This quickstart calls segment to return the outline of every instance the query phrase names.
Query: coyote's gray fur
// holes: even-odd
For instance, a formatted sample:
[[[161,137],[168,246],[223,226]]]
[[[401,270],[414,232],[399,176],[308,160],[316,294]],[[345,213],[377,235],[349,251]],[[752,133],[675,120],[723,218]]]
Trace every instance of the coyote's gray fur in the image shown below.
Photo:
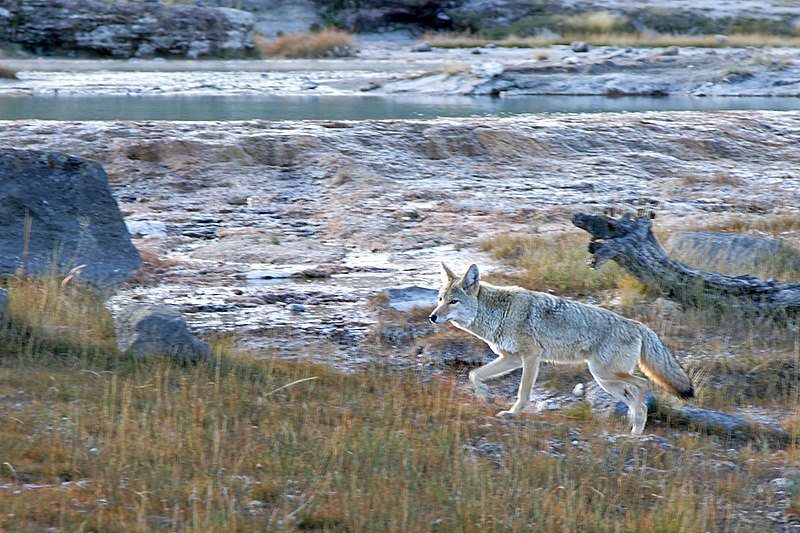
[[[450,321],[456,326],[484,340],[499,357],[492,362],[470,372],[469,377],[479,396],[487,402],[490,398],[485,380],[504,374],[521,366],[523,370],[517,399],[509,410],[500,412],[497,416],[515,416],[529,403],[531,387],[535,383],[540,362],[571,363],[588,362],[588,369],[602,388],[627,405],[633,434],[642,433],[647,415],[645,400],[648,381],[632,374],[637,363],[646,376],[670,392],[682,398],[689,398],[695,395],[691,380],[679,363],[654,332],[641,323],[618,315],[610,311],[562,298],[517,287],[498,287],[480,281],[478,267],[472,264],[460,279],[442,263],[442,283],[437,306],[430,315],[430,321],[441,324]]]

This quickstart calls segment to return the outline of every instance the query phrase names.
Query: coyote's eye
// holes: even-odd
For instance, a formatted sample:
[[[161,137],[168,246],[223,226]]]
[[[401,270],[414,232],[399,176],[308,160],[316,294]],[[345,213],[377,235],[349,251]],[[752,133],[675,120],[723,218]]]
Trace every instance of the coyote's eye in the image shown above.
[[[449,302],[450,305],[458,304],[460,300],[454,299]]]
[[[438,302],[439,301],[441,302],[443,299],[440,295],[438,298]]]

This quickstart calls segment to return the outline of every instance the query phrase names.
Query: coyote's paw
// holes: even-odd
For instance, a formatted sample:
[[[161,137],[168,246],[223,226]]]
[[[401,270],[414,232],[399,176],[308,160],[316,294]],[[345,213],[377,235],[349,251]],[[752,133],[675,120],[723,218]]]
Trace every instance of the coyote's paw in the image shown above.
[[[509,410],[504,410],[497,413],[495,417],[502,418],[512,418],[517,416],[519,414]]]

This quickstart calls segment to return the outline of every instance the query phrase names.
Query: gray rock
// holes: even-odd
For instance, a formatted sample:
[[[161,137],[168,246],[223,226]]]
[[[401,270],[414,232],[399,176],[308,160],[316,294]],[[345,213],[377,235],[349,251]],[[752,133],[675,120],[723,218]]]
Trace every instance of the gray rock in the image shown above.
[[[779,478],[775,478],[769,481],[769,485],[773,490],[778,491],[788,491],[792,490],[797,486],[796,482],[790,479],[783,477]]]
[[[663,297],[659,297],[653,302],[653,306],[656,311],[662,318],[670,320],[676,320],[681,318],[684,313],[681,304]]]
[[[675,410],[679,415],[683,416],[690,425],[698,426],[713,430],[721,430],[727,433],[733,433],[745,429],[749,424],[747,420],[739,416],[721,412],[695,407],[685,406]]]
[[[603,418],[610,417],[626,417],[628,409],[626,405],[622,402],[617,400],[604,390],[594,381],[585,384],[585,399],[589,404],[593,415]],[[648,389],[645,402],[649,413],[653,411],[657,408],[655,399]]]
[[[575,41],[570,44],[571,50],[576,53],[585,53],[589,51],[589,46],[586,42],[582,41]]]
[[[432,51],[432,45],[426,42],[424,42],[420,44],[415,46],[410,50],[413,52],[419,53],[428,52]]]
[[[778,240],[753,237],[746,235],[731,233],[697,232],[678,232],[670,235],[663,245],[671,258],[685,263],[691,267],[736,275],[752,273],[766,267],[781,270],[800,270],[800,252]]]
[[[662,56],[674,56],[679,55],[680,50],[678,46],[671,46],[667,47],[659,53]]]
[[[287,310],[297,312],[304,312],[306,311],[306,307],[304,305],[296,303],[291,303],[286,306]]]
[[[45,152],[26,150],[0,150],[0,257],[0,275],[7,275],[22,267],[32,275],[39,275],[52,269],[54,263],[62,274],[79,265],[84,265],[79,278],[99,286],[114,285],[123,281],[139,268],[141,262],[139,254],[133,245],[117,204],[110,191],[106,174],[100,164],[54,152]],[[26,237],[26,216],[28,217],[30,230]]]
[[[181,314],[172,308],[160,305],[130,304],[113,313],[118,347],[125,353],[134,357],[147,357],[166,355],[182,361],[201,362],[208,361],[211,356],[209,345],[192,334]]]
[[[419,307],[433,309],[436,305],[438,294],[438,290],[414,286],[410,286],[399,288],[390,288],[384,292],[388,298],[387,305],[396,310],[406,312]]]
[[[253,38],[254,18],[251,13],[229,8],[206,7],[156,2],[98,2],[94,0],[25,0],[6,7],[12,14],[11,18],[0,17],[0,41],[12,43],[26,51],[41,55],[57,55],[124,58],[160,56],[174,58],[227,57],[246,57],[254,51]]]

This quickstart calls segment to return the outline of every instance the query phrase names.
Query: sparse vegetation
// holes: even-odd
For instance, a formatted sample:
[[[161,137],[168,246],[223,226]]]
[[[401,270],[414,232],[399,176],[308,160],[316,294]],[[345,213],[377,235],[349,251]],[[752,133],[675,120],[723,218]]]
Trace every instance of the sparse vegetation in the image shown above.
[[[17,79],[17,70],[5,65],[0,60],[0,79]],[[0,53],[0,58],[2,58],[4,54]]]
[[[699,433],[650,428],[657,436],[631,440],[607,436],[603,431],[624,431],[624,424],[595,420],[583,410],[542,414],[533,419],[502,421],[489,416],[495,411],[475,403],[452,378],[374,368],[355,374],[341,374],[332,369],[271,358],[259,360],[232,348],[229,338],[215,341],[215,364],[184,368],[170,359],[133,361],[122,358],[93,325],[105,315],[91,294],[68,282],[17,279],[9,288],[12,305],[45,309],[51,325],[62,323],[92,334],[67,339],[72,356],[35,341],[24,315],[11,313],[0,338],[0,403],[7,414],[0,422],[0,504],[0,528],[26,531],[53,527],[66,531],[93,530],[293,531],[311,529],[346,531],[506,530],[677,531],[735,530],[761,526],[743,518],[780,504],[772,492],[761,490],[778,470],[797,460],[796,447],[775,455],[766,443],[741,447],[722,470],[714,468],[717,454],[739,444]],[[669,436],[672,445],[663,447],[659,436]],[[76,311],[85,319],[71,322]]]
[[[589,256],[586,248],[587,242],[585,236],[578,233],[569,233],[555,238],[551,237],[501,234],[485,239],[481,244],[482,249],[491,253],[496,259],[506,259],[521,269],[520,273],[509,278],[511,282],[518,283],[530,289],[544,291],[552,290],[561,295],[586,295],[592,292],[614,289],[624,274],[621,268],[614,264],[606,265],[602,270],[593,270],[587,267],[586,262]]]
[[[591,45],[600,46],[662,47],[675,46],[689,46],[709,48],[732,47],[800,47],[800,37],[756,33],[744,34],[731,34],[725,40],[712,35],[669,34],[654,32],[635,32],[631,33],[584,31],[560,34],[548,33],[524,37],[512,34],[501,38],[490,38],[479,34],[461,33],[447,33],[425,34],[425,41],[436,47],[445,48],[468,48],[485,45],[491,43],[501,47],[535,48],[552,45],[567,45],[574,41],[584,41]]]
[[[629,22],[626,17],[605,11],[591,12],[563,17],[562,28],[562,32],[568,34],[606,35],[618,32],[624,29]]]
[[[707,223],[697,227],[696,230],[727,232],[745,233],[754,232],[763,232],[775,237],[783,235],[789,236],[794,235],[795,239],[800,240],[800,217],[794,214],[760,216],[756,214],[738,214],[717,222]]]
[[[744,180],[737,176],[728,172],[717,171],[709,175],[702,175],[688,174],[680,176],[681,182],[685,185],[704,185],[733,186],[737,187],[744,185]]]
[[[353,36],[347,32],[331,28],[326,28],[317,32],[283,35],[272,41],[268,40],[262,36],[256,36],[256,46],[263,56],[289,58],[314,58],[343,57],[351,55],[353,51]]]

